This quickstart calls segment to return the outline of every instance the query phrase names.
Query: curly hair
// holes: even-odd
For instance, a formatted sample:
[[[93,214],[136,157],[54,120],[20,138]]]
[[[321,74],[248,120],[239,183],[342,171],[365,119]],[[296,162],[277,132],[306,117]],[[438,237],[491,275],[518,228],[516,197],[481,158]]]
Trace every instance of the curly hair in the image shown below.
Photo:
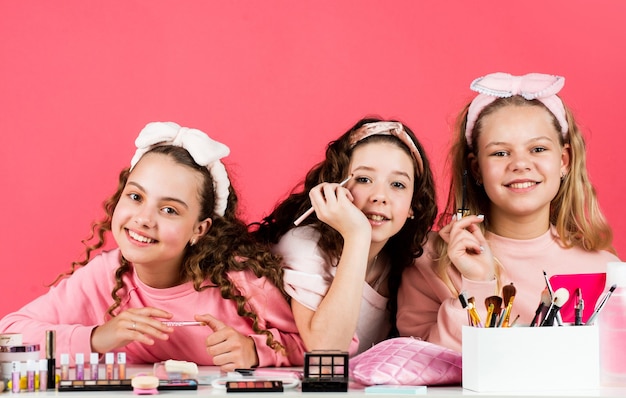
[[[215,196],[212,177],[207,168],[197,164],[185,149],[176,146],[166,145],[152,148],[148,153],[156,153],[168,156],[180,164],[190,168],[201,174],[203,183],[199,190],[201,209],[199,221],[211,217],[212,223],[208,233],[203,236],[193,245],[188,245],[180,271],[181,281],[192,281],[195,290],[199,292],[209,288],[219,288],[222,298],[235,301],[238,315],[249,318],[254,332],[266,335],[266,344],[275,350],[284,353],[285,349],[273,336],[271,332],[260,327],[257,314],[248,306],[246,297],[242,296],[228,277],[228,271],[251,271],[258,277],[265,277],[278,288],[286,299],[289,299],[283,288],[283,273],[279,256],[272,254],[266,246],[256,241],[249,232],[247,226],[237,215],[238,198],[231,184],[229,191],[228,203],[224,216],[220,216],[214,213]],[[90,236],[82,242],[86,247],[84,260],[73,262],[70,271],[59,276],[53,284],[62,278],[71,275],[77,268],[87,265],[94,251],[104,246],[107,234],[111,229],[112,216],[131,171],[127,168],[120,173],[118,186],[116,192],[104,202],[105,216],[92,224]],[[131,271],[132,267],[125,258],[121,255],[120,264],[115,273],[116,284],[111,294],[113,301],[105,316],[115,317],[119,312],[122,300],[121,293],[125,288],[123,276]],[[97,241],[90,244],[95,236]]]
[[[615,253],[612,243],[613,233],[600,208],[595,190],[587,174],[585,144],[584,138],[574,119],[572,112],[564,105],[569,128],[565,137],[558,133],[561,147],[569,143],[570,148],[570,170],[563,179],[557,194],[551,201],[550,210],[550,223],[555,226],[563,247],[578,246],[588,251],[605,250]],[[481,132],[484,117],[504,107],[542,107],[551,114],[555,132],[561,132],[561,126],[557,120],[540,100],[527,100],[517,95],[506,98],[498,98],[482,110],[472,131],[472,147],[467,144],[465,134],[469,104],[467,104],[457,118],[454,128],[454,139],[448,159],[451,181],[445,210],[437,221],[437,228],[447,225],[461,202],[463,193],[463,173],[472,168],[468,157],[473,152],[476,156],[477,140]],[[466,206],[472,214],[489,214],[491,202],[483,187],[472,173],[467,173],[466,196]],[[439,259],[436,272],[444,280],[453,293],[459,293],[452,284],[446,272],[451,264],[447,254],[447,244],[439,237],[436,242]],[[489,216],[479,226],[483,232],[489,229]]]
[[[390,142],[403,150],[413,159],[409,148],[397,137],[390,135],[373,135],[359,141],[352,147],[350,136],[364,124],[383,121],[378,118],[365,118],[360,120],[351,128],[336,140],[328,144],[324,160],[313,167],[307,174],[303,182],[294,188],[289,196],[273,210],[271,214],[252,226],[255,237],[265,243],[274,244],[288,231],[294,227],[293,222],[294,218],[308,209],[310,203],[308,194],[310,190],[322,182],[343,180],[348,174],[351,156],[355,148],[377,142]],[[390,260],[391,267],[388,280],[388,287],[391,294],[388,304],[392,329],[391,335],[397,334],[395,318],[397,310],[397,299],[395,293],[399,288],[403,270],[411,264],[414,259],[422,255],[424,243],[437,215],[437,207],[434,180],[430,165],[423,148],[411,130],[405,124],[404,129],[413,141],[422,156],[424,173],[418,174],[414,159],[415,178],[414,183],[414,191],[411,203],[414,215],[414,219],[408,219],[400,231],[390,239],[382,250]],[[329,260],[335,263],[340,256],[343,248],[343,237],[336,231],[313,215],[303,221],[301,225],[310,225],[320,233],[319,247]]]

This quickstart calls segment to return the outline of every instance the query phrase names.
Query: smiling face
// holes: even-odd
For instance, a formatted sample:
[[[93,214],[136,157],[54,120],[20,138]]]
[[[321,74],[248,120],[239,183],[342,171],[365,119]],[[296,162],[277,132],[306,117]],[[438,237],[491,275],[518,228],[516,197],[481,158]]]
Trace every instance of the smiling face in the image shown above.
[[[165,154],[148,153],[142,157],[130,174],[127,182],[112,217],[112,233],[124,257],[133,264],[140,276],[153,280],[153,284],[159,284],[159,279],[165,282],[169,277],[172,281],[179,272],[186,246],[193,238],[197,238],[206,233],[211,224],[211,219],[199,221],[200,209],[199,192],[202,182],[202,175],[197,171],[178,163]],[[147,274],[157,275],[156,280]]]
[[[348,186],[354,198],[353,202],[367,217],[372,227],[372,246],[377,245],[381,248],[390,238],[401,230],[411,213],[411,205],[414,189],[415,174],[413,161],[410,155],[393,143],[377,141],[362,144],[354,148],[352,155],[349,169],[353,177]]]
[[[539,106],[512,106],[508,105],[483,117],[481,130],[477,140],[477,155],[469,155],[473,171],[478,181],[481,181],[491,202],[489,218],[493,222],[500,223],[509,221],[518,223],[522,221],[536,222],[545,231],[549,224],[550,203],[559,191],[562,174],[567,172],[569,165],[569,147],[560,145],[560,133],[555,129],[552,116],[549,111]]]

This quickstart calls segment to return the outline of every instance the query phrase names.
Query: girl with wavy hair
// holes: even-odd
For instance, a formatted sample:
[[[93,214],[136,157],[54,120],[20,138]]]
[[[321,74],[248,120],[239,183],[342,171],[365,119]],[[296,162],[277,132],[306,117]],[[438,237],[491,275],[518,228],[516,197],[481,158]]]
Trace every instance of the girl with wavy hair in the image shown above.
[[[93,224],[91,238],[97,237],[96,242],[87,246],[85,260],[73,263],[71,271],[60,276],[60,282],[46,293],[21,309],[4,317],[0,323],[1,332],[22,332],[26,341],[44,344],[45,330],[56,330],[56,347],[58,353],[78,353],[124,351],[129,363],[151,363],[170,359],[191,361],[201,365],[218,365],[224,371],[257,366],[286,366],[302,364],[304,350],[282,284],[283,272],[278,258],[252,239],[245,224],[237,217],[237,197],[220,159],[229,154],[228,147],[211,139],[202,131],[181,127],[173,122],[147,124],[136,140],[137,150],[129,167],[121,172],[117,191],[105,204],[106,217]],[[103,247],[109,232],[119,247],[93,256],[94,251]]]
[[[395,334],[396,295],[403,270],[422,254],[424,241],[437,213],[433,176],[423,148],[411,130],[401,122],[369,118],[359,121],[327,147],[325,159],[310,170],[306,176],[303,186],[278,205],[258,226],[257,237],[273,245],[273,251],[281,255],[285,269],[285,288],[291,297],[291,305],[298,328],[308,350],[342,350],[354,355]],[[312,205],[314,213],[307,216]]]

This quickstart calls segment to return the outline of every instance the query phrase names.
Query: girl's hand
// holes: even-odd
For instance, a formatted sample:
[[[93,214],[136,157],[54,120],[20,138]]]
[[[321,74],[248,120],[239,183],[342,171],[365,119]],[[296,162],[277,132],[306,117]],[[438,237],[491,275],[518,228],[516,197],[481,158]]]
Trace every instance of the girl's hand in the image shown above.
[[[312,189],[309,193],[310,200],[318,218],[336,230],[344,237],[356,232],[371,231],[371,227],[366,217],[361,210],[352,203],[354,199],[350,191],[336,183],[321,183]]]
[[[478,281],[485,281],[492,280],[495,276],[495,261],[488,244],[477,224],[483,221],[485,217],[473,215],[467,216],[457,220],[455,215],[450,223],[441,229],[439,233],[442,238],[448,245],[448,255],[451,261],[461,274],[468,279]]]
[[[205,322],[214,331],[206,339],[207,352],[213,359],[214,365],[220,366],[220,370],[225,372],[232,371],[239,368],[251,368],[257,366],[259,362],[255,344],[253,339],[240,333],[233,328],[228,326],[218,319],[208,314],[194,316],[196,320]]]
[[[162,340],[167,340],[173,328],[164,325],[161,320],[154,318],[171,319],[172,314],[156,308],[150,307],[132,308],[121,313],[104,324],[97,327],[92,331],[91,340],[92,352],[104,353],[113,351],[118,348],[123,347],[132,342],[137,342],[148,345],[154,345],[155,339]]]

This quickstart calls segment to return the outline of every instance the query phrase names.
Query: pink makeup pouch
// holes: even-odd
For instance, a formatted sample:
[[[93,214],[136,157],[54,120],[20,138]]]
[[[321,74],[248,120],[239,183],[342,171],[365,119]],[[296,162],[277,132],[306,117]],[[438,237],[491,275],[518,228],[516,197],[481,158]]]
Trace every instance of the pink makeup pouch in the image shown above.
[[[354,381],[367,385],[385,384],[390,385],[445,385],[460,384],[462,380],[462,354],[450,349],[424,341],[409,337],[399,337],[386,340],[379,343],[349,360],[350,375]]]

